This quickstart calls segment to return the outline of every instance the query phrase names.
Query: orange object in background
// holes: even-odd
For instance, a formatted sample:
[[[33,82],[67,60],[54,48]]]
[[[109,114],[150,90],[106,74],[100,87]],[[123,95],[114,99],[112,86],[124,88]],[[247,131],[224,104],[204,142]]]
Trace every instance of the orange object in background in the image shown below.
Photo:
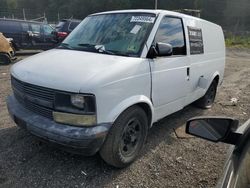
[[[11,45],[11,40],[9,40],[6,38],[5,37],[1,32],[0,35],[0,64],[7,64],[11,63],[14,57],[15,52],[14,51]]]

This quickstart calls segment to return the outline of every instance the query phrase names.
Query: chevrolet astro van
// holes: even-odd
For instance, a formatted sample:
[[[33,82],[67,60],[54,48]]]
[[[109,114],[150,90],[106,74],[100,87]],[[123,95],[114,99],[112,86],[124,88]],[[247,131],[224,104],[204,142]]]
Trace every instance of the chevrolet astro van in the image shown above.
[[[11,82],[14,93],[7,98],[8,108],[11,116],[17,125],[27,130],[38,137],[56,144],[70,150],[77,151],[85,155],[92,155],[99,152],[102,158],[109,164],[119,168],[127,166],[137,158],[143,147],[148,133],[153,123],[168,115],[173,113],[194,102],[201,108],[211,108],[216,95],[217,86],[221,84],[223,79],[225,63],[225,49],[223,32],[220,26],[201,19],[174,12],[162,10],[122,10],[93,14],[85,18],[63,42],[59,47],[36,55],[16,63],[11,70]]]

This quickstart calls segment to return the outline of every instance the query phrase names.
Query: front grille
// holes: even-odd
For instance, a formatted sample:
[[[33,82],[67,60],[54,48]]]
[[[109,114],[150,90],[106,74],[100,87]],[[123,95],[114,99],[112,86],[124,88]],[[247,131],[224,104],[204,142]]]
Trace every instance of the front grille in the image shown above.
[[[12,76],[11,80],[13,92],[16,99],[27,109],[37,114],[41,115],[50,119],[53,119],[52,110],[55,93],[55,90],[38,86],[20,81],[13,77]]]
[[[16,89],[20,92],[30,96],[34,97],[51,102],[53,102],[55,93],[56,92],[52,89],[46,88],[39,86],[37,86],[32,84],[26,83],[16,79],[17,78],[12,77],[11,80],[12,84],[12,88],[13,86],[15,90]]]

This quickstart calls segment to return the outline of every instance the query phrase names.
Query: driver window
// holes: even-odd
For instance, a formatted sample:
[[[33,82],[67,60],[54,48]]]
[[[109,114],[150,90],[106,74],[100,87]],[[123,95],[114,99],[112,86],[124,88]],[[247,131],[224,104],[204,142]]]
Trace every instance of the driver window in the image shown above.
[[[51,35],[53,31],[53,28],[47,25],[43,25],[44,34],[47,35]]]
[[[186,55],[186,48],[184,34],[182,21],[180,18],[170,17],[164,17],[161,22],[155,37],[154,44],[158,43],[156,42],[168,43],[172,45],[173,49],[173,55]]]
[[[36,24],[31,24],[31,26],[32,32],[36,33],[40,33],[40,25]]]

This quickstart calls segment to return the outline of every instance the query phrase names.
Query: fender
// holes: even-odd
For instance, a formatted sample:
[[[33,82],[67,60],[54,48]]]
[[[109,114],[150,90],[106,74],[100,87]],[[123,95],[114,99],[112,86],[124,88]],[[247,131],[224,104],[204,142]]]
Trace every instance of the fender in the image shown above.
[[[214,80],[216,76],[220,76],[219,77],[218,85],[220,83],[221,79],[219,71],[217,71],[212,75],[212,79],[211,79],[209,84],[207,88],[208,90],[208,88],[211,84],[213,80]]]
[[[219,83],[217,84],[219,84],[221,79],[220,76],[219,71],[217,71],[212,75],[211,79],[204,81],[203,84],[204,86],[200,88],[203,88],[205,92],[207,91],[212,82],[215,78],[217,76],[219,76]],[[198,86],[200,84],[202,84],[200,83],[202,82],[200,78]],[[204,83],[207,82],[205,87]]]
[[[220,79],[220,77],[220,75],[218,71],[217,71],[212,75],[211,79],[207,80],[206,78],[202,77],[201,76],[198,82],[198,87],[202,88],[203,89],[205,90],[203,91],[207,91],[212,82],[215,78],[217,76],[219,76]],[[219,79],[219,83],[218,83],[219,85],[220,81]]]
[[[108,118],[110,120],[112,120],[112,122],[116,122],[115,121],[119,116],[122,112],[123,112],[128,108],[139,103],[144,103],[148,105],[150,107],[151,111],[152,119],[150,124],[150,128],[152,126],[154,114],[154,110],[153,105],[151,101],[147,96],[141,95],[137,95],[126,99],[121,102],[109,113]]]
[[[212,75],[210,80],[209,78],[207,79],[203,77],[200,77],[199,81],[198,82],[197,88],[195,89],[199,89],[195,91],[199,93],[196,93],[196,98],[199,98],[205,95],[205,94],[212,82],[215,78],[217,76],[219,76],[220,81],[218,82],[220,83],[221,80],[222,82],[221,77],[219,71],[215,71]],[[194,97],[193,100],[196,100]],[[187,104],[189,103],[188,101]]]

